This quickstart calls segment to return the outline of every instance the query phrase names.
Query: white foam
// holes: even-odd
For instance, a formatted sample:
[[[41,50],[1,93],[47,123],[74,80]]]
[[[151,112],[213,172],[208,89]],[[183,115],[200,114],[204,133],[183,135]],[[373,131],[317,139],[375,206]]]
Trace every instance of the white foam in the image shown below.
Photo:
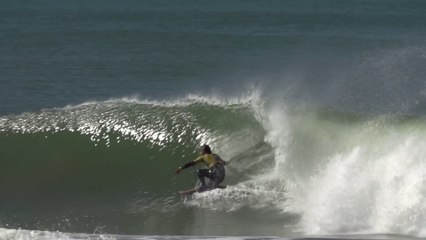
[[[167,240],[190,239],[196,240],[200,239],[207,240],[219,239],[223,240],[258,239],[286,239],[282,238],[263,236],[203,236],[173,235],[120,235],[98,234],[72,233],[68,233],[45,231],[26,230],[16,229],[10,229],[0,228],[0,239],[5,240]]]
[[[250,185],[247,191],[255,193],[253,186],[262,186],[263,193],[257,196],[253,194],[249,197],[239,198],[233,206],[238,209],[239,205],[256,206],[268,205],[279,209],[284,212],[288,211],[300,213],[302,217],[299,226],[304,233],[316,235],[359,233],[392,233],[424,237],[426,217],[426,166],[424,159],[426,155],[426,127],[423,122],[413,121],[408,123],[386,117],[382,118],[378,117],[369,121],[361,120],[355,124],[317,118],[304,121],[304,117],[317,117],[310,115],[306,116],[288,115],[285,103],[279,102],[266,102],[264,98],[251,103],[259,121],[267,132],[265,139],[274,149],[274,163],[270,169],[259,174],[247,181]],[[314,151],[304,163],[297,155],[289,155],[295,144],[293,137],[301,132],[305,135],[297,141],[304,141],[311,136],[316,146],[304,146],[307,151]],[[268,194],[280,192],[280,197],[269,199]]]
[[[0,239],[9,240],[70,240],[74,239],[72,238],[66,234],[59,232],[39,231],[35,231],[16,229],[8,229],[0,228]]]
[[[297,199],[298,211],[302,212],[303,216],[301,225],[306,234],[326,234],[363,232],[408,234],[414,236],[420,236],[425,231],[426,213],[426,204],[424,200],[426,196],[426,165],[423,160],[426,155],[426,142],[423,135],[417,135],[413,133],[404,133],[399,130],[399,134],[381,132],[376,134],[382,134],[375,145],[361,144],[354,147],[351,151],[334,154],[317,172],[304,182],[299,182],[292,192]]]
[[[244,207],[255,208],[260,208],[271,207],[277,202],[285,201],[284,192],[277,191],[273,191],[262,185],[254,186],[249,182],[245,182],[233,186],[229,186],[224,189],[216,189],[201,193],[196,193],[190,198],[186,199],[186,204],[192,206],[213,210],[230,211],[228,212],[236,211]]]

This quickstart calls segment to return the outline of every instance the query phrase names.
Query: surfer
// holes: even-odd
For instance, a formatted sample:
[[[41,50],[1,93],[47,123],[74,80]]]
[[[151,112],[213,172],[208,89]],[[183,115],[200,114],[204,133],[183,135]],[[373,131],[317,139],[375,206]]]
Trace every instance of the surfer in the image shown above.
[[[178,174],[184,169],[195,165],[199,163],[205,163],[208,167],[208,169],[198,169],[196,174],[201,184],[202,185],[193,191],[201,192],[219,187],[219,184],[224,180],[225,176],[225,168],[226,162],[220,158],[217,154],[213,154],[209,146],[205,145],[201,147],[201,156],[194,160],[185,164],[185,165],[176,169],[175,173]],[[208,185],[206,183],[205,178],[208,178],[210,181]]]

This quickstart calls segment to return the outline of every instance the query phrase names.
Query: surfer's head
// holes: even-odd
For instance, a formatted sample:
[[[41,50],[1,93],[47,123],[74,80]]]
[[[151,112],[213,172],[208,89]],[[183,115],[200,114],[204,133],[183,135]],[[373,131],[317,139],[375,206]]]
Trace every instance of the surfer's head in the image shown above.
[[[203,145],[201,148],[201,153],[204,154],[211,154],[212,153],[210,147],[207,145]]]

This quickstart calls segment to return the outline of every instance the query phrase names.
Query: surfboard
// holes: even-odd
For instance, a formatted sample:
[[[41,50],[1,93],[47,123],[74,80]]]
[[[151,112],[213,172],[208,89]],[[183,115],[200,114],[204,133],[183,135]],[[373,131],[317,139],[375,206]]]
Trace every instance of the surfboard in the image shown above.
[[[188,190],[183,190],[179,191],[180,194],[185,195],[190,195],[198,191],[196,190],[198,189],[190,189]]]
[[[195,193],[196,191],[197,193],[197,188],[192,188],[194,189],[182,190],[178,192],[181,194],[186,195],[190,195]],[[220,185],[216,188],[223,189],[227,187],[223,185]],[[209,190],[205,190],[208,191],[213,190],[211,189]]]

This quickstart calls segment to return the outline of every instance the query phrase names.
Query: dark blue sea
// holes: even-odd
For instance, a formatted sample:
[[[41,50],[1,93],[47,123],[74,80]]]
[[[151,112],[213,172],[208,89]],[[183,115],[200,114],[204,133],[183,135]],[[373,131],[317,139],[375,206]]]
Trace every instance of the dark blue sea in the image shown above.
[[[407,239],[426,238],[426,1],[417,0],[57,0],[1,0],[0,9],[0,239],[123,239]],[[198,157],[199,146],[209,144],[214,152],[230,162],[226,167],[225,188],[181,197],[179,190],[192,188],[196,184],[195,167],[174,176],[174,169]]]

